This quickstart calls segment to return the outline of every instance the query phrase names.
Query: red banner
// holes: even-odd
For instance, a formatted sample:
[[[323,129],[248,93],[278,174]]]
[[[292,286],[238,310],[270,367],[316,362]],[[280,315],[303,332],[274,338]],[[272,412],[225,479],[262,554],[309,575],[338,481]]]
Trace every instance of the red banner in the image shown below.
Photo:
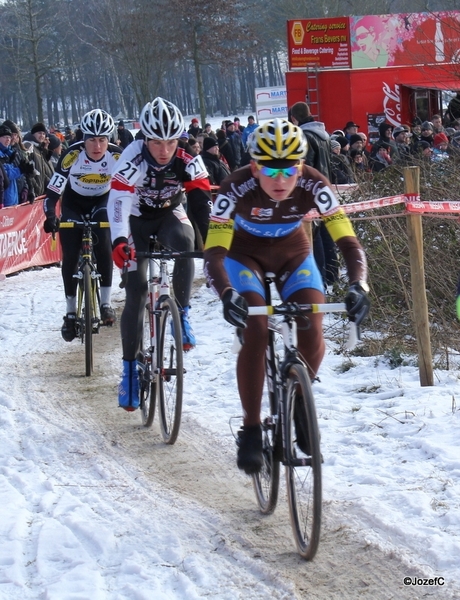
[[[56,263],[61,260],[61,249],[58,239],[52,250],[51,236],[43,231],[44,216],[42,199],[32,204],[23,204],[7,208],[0,209],[0,275],[7,275],[28,268]]]

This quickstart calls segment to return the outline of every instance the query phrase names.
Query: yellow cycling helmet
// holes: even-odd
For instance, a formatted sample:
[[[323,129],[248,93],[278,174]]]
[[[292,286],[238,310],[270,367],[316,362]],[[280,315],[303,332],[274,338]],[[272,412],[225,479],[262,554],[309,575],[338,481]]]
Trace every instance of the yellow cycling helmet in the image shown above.
[[[302,130],[285,119],[276,118],[261,125],[255,130],[249,143],[249,155],[256,161],[285,160],[300,160],[306,155],[307,149],[307,142]]]

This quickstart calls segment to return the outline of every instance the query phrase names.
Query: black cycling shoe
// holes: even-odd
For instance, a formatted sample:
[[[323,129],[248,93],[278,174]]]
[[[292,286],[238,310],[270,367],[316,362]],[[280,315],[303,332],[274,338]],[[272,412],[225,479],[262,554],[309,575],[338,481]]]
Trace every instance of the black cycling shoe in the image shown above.
[[[308,425],[305,410],[301,405],[299,401],[303,400],[300,396],[296,396],[294,407],[294,421],[296,434],[296,438],[297,444],[301,451],[310,457],[311,453],[310,443],[308,437]]]
[[[263,464],[262,439],[262,432],[260,424],[255,426],[243,426],[238,432],[237,447],[238,445],[237,460],[237,467],[249,475],[259,472],[262,468]]]
[[[71,342],[76,336],[76,313],[68,313],[64,318],[64,323],[61,329],[61,334],[63,339],[67,342]]]
[[[109,304],[105,304],[101,306],[101,320],[103,325],[112,326],[113,324],[116,320],[116,315],[114,310]]]

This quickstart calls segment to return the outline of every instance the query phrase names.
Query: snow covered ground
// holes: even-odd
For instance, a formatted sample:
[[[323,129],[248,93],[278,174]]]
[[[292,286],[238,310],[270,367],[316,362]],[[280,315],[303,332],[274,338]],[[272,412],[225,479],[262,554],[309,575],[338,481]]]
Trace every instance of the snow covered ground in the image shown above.
[[[319,552],[313,563],[305,563],[295,554],[283,492],[274,516],[259,516],[249,479],[236,469],[234,442],[228,420],[241,414],[235,385],[232,329],[222,318],[220,304],[202,282],[200,261],[196,261],[198,281],[192,304],[192,319],[199,346],[185,357],[187,367],[183,425],[175,447],[162,445],[157,423],[149,431],[141,426],[139,413],[129,414],[116,407],[116,389],[120,360],[119,326],[102,331],[96,342],[95,375],[84,378],[83,347],[77,342],[65,344],[59,332],[65,305],[59,268],[24,272],[0,282],[0,600],[96,600],[318,598],[460,598],[460,401],[458,367],[436,373],[435,387],[421,388],[416,367],[408,365],[393,370],[383,358],[343,357],[331,341],[314,390],[322,437],[324,496],[324,524]],[[429,586],[404,586],[403,578],[444,578]],[[124,293],[115,286],[115,302],[119,313]]]

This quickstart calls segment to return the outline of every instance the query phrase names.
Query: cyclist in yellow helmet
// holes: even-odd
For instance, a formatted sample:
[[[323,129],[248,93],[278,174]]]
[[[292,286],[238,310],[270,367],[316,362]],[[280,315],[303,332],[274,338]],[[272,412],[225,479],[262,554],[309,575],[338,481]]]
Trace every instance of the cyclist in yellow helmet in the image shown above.
[[[249,474],[260,471],[263,462],[260,414],[264,375],[264,358],[268,337],[267,316],[255,316],[246,321],[248,306],[264,306],[264,275],[268,272],[275,273],[275,281],[282,300],[303,304],[324,302],[323,282],[312,255],[310,242],[302,225],[303,215],[316,208],[343,255],[346,264],[350,285],[346,300],[349,318],[359,324],[368,313],[369,305],[367,294],[367,267],[365,255],[350,223],[333,192],[329,180],[318,171],[304,164],[303,159],[307,150],[307,142],[300,128],[283,119],[274,119],[258,127],[254,132],[249,145],[251,164],[233,172],[222,182],[213,207],[204,253],[205,271],[208,282],[222,300],[224,318],[233,325],[243,330],[243,343],[237,361],[237,382],[244,415],[243,427],[238,433],[238,467]],[[298,347],[313,379],[316,375],[325,352],[321,314],[311,314],[309,328],[298,327]]]

